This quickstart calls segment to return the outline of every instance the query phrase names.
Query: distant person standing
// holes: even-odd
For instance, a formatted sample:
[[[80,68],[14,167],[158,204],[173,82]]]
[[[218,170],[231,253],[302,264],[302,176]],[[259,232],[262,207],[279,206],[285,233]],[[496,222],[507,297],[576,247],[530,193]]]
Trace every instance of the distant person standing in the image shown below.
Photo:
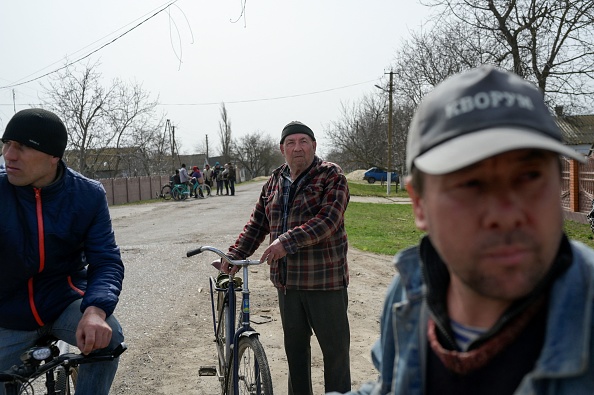
[[[180,183],[183,184],[187,185],[189,189],[191,186],[190,181],[190,177],[187,171],[185,162],[179,170],[180,174]]]
[[[228,180],[230,192],[230,196],[234,196],[235,192],[236,171],[236,170],[232,163],[228,163]]]
[[[225,191],[225,195],[229,195],[229,165],[228,163],[224,165],[224,169],[222,173],[222,178],[224,183]]]
[[[194,186],[197,184],[203,184],[204,182],[204,178],[202,173],[198,167],[197,166],[193,166],[192,170],[191,179],[192,186]],[[194,197],[196,198],[198,197],[198,193],[194,193]],[[190,196],[192,196],[192,193],[190,193]],[[192,187],[193,191],[194,187]]]
[[[212,188],[213,184],[213,178],[212,180],[213,173],[213,169],[208,165],[210,164],[206,164],[204,169],[203,171],[205,182],[208,186]]]
[[[204,178],[203,174],[197,166],[193,166],[193,171],[191,175],[192,178],[194,183],[199,182],[197,183],[203,184],[204,182]]]
[[[214,176],[217,186],[217,195],[222,195],[223,193],[223,183],[224,185],[223,176],[223,170],[218,162],[216,162],[215,167],[214,173],[213,178]]]

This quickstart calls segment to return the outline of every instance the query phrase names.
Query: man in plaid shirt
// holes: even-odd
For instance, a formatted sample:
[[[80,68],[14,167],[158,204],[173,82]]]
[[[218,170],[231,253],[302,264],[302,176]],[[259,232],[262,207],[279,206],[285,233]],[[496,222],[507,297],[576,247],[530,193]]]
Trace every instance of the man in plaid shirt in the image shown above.
[[[347,312],[348,301],[347,288],[349,281],[347,258],[348,243],[344,223],[344,214],[350,198],[347,182],[341,168],[316,156],[316,141],[313,131],[301,122],[295,121],[285,126],[281,134],[280,147],[286,163],[276,169],[264,186],[249,221],[228,253],[234,259],[244,259],[252,255],[269,234],[269,243],[260,260],[270,264],[270,279],[278,290],[279,306],[284,334],[284,342],[289,368],[289,394],[312,394],[310,341],[313,328],[324,357],[325,391],[347,392],[351,389],[349,356],[350,334]]]

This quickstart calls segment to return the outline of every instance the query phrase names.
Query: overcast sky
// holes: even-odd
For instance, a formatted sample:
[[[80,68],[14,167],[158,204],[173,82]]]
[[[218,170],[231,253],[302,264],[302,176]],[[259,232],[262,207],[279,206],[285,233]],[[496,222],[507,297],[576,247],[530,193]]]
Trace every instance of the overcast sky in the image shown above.
[[[233,137],[256,132],[278,137],[283,126],[293,120],[301,120],[314,130],[323,151],[327,146],[322,130],[330,123],[340,118],[342,104],[353,103],[375,90],[390,65],[399,46],[427,20],[430,11],[413,0],[263,0],[246,2],[241,0],[181,0],[166,2],[159,0],[105,0],[98,2],[82,0],[31,0],[27,1],[3,1],[0,7],[0,87],[0,101],[0,127],[1,131],[15,111],[38,104],[43,84],[47,85],[48,76],[19,86],[11,86],[43,75],[63,66],[66,58],[72,61],[87,55],[121,35],[169,4],[173,5],[89,57],[91,62],[97,61],[106,86],[114,78],[139,82],[154,98],[158,95],[161,109],[175,126],[185,152],[193,152],[208,136],[211,154],[218,154],[220,107],[224,101],[231,121]]]

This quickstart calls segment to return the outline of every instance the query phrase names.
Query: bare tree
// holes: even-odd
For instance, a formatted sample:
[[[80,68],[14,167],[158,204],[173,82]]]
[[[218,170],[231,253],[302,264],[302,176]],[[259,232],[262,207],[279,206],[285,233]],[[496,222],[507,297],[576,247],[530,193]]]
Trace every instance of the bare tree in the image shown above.
[[[269,175],[273,169],[279,166],[283,163],[283,159],[279,152],[278,143],[270,136],[258,131],[241,137],[235,144],[234,155],[235,160],[243,166],[250,174],[252,178],[264,175]]]
[[[483,37],[484,43],[480,46],[486,57],[485,62],[492,63],[514,72],[532,81],[544,91],[550,103],[558,104],[563,102],[577,106],[593,93],[594,65],[594,0],[426,0],[428,5],[442,7],[447,16],[447,20],[455,20],[471,28],[475,32],[474,37]]]
[[[219,122],[219,134],[221,146],[221,156],[223,156],[225,163],[229,162],[231,158],[232,144],[232,138],[231,123],[224,103],[222,103],[220,111],[221,119]]]
[[[46,96],[45,105],[58,114],[66,124],[69,137],[68,142],[69,148],[75,151],[76,155],[75,163],[70,164],[83,174],[88,174],[89,161],[88,154],[92,151],[97,155],[113,141],[116,135],[109,127],[106,114],[109,104],[114,98],[114,89],[105,89],[100,83],[100,73],[96,70],[98,63],[92,65],[88,64],[80,73],[69,67],[58,73],[50,80],[49,86],[46,90]]]
[[[338,158],[337,153],[340,152],[340,164],[346,168],[357,167],[369,167],[373,166],[384,167],[387,162],[387,130],[385,120],[387,113],[387,101],[385,95],[366,95],[358,103],[351,105],[342,103],[341,119],[332,122],[325,131],[332,145],[333,158]]]
[[[144,147],[154,138],[157,127],[160,129],[160,125],[155,125],[152,120],[158,100],[150,100],[150,94],[142,89],[142,85],[134,83],[128,85],[116,80],[114,83],[114,97],[110,105],[110,110],[107,114],[107,118],[111,129],[115,134],[115,146],[117,153],[121,152],[120,148],[124,146],[136,148],[130,152],[140,153],[145,151]],[[118,154],[115,161],[114,170],[117,175],[119,173],[120,163],[122,155]],[[128,163],[133,158],[137,158],[137,156],[131,154]],[[131,170],[129,167],[128,173],[129,175]],[[146,168],[146,164],[141,167]]]
[[[147,148],[151,144],[158,146],[160,137],[154,132],[161,128],[162,120],[155,116],[156,100],[151,100],[148,93],[138,84],[126,84],[116,78],[106,89],[101,83],[101,76],[98,63],[88,64],[80,69],[67,67],[53,78],[46,89],[45,105],[61,116],[67,126],[70,152],[76,158],[69,165],[87,176],[96,177],[103,164],[108,165],[112,175],[117,175],[120,171],[120,161],[126,160],[129,175],[132,168],[134,173],[144,173],[150,165],[139,163],[132,167],[130,163],[138,161],[139,152],[150,152]]]
[[[142,122],[138,120],[132,124],[125,136],[125,146],[130,147],[123,153],[118,155],[118,159],[126,170],[126,174],[133,175],[142,175],[167,174],[171,173],[171,155],[170,140],[161,131],[164,125],[163,116],[158,120],[153,120],[152,117],[143,117]]]
[[[461,23],[436,24],[432,29],[412,33],[410,39],[404,42],[395,57],[395,63],[391,68],[395,74],[395,100],[409,106],[416,107],[425,95],[436,85],[446,78],[463,70],[478,66],[486,61],[486,57],[483,52],[484,40],[469,27]]]

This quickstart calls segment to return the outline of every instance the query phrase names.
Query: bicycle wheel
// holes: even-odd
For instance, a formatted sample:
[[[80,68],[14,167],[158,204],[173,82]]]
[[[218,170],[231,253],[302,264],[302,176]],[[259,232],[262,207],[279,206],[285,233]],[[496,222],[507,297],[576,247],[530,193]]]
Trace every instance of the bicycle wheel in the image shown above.
[[[225,379],[227,375],[226,368],[226,334],[229,333],[227,327],[228,323],[227,316],[229,308],[227,304],[222,304],[218,314],[218,323],[216,335],[216,339],[215,339],[217,348],[219,373],[223,379],[221,383],[223,393],[225,388]],[[220,302],[222,297],[224,299],[224,292],[219,292],[219,300]]]
[[[179,201],[183,199],[183,194],[180,188],[176,187],[174,187],[171,192],[171,194],[174,200]]]
[[[160,198],[161,197],[166,200],[170,200],[172,197],[172,189],[170,185],[164,185],[161,190],[160,194]]]
[[[76,388],[77,380],[78,380],[79,366],[75,366],[77,367],[70,368],[70,376],[69,376],[71,388],[73,391],[73,393]]]
[[[257,337],[242,337],[239,341],[239,346],[237,347],[238,357],[238,370],[237,375],[239,394],[259,395],[264,394],[273,394],[273,389],[271,376],[266,356],[263,347]],[[228,393],[233,395],[233,389],[234,375],[232,369],[233,361],[231,358],[229,368]]]
[[[65,366],[59,366],[55,369],[56,375],[55,379],[56,381],[56,389],[57,393],[69,395],[74,393],[78,377],[79,366],[78,365],[74,367],[69,367],[67,372]],[[56,344],[59,349],[61,354],[72,352],[79,349],[73,350],[73,346],[72,346],[67,343],[59,340]]]
[[[58,366],[55,370],[56,375],[55,382],[55,387],[56,393],[60,394],[69,395],[74,391],[73,387],[72,392],[69,384],[69,378],[67,374],[64,366]]]
[[[198,195],[201,199],[202,198],[210,197],[211,193],[211,190],[209,186],[205,184],[204,184],[197,188]]]

